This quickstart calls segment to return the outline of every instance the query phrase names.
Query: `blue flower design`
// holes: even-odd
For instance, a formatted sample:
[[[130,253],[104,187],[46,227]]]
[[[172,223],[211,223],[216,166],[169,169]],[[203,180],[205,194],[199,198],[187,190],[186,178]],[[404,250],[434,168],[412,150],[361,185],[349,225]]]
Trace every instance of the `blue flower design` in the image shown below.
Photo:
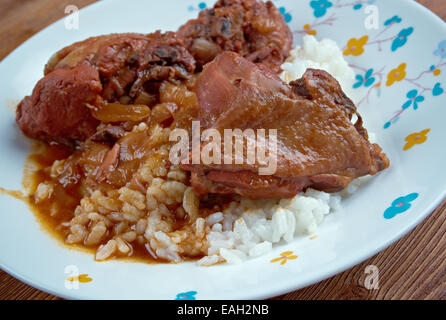
[[[198,10],[203,10],[207,8],[207,4],[204,2],[200,2],[198,5]],[[188,11],[194,11],[197,9],[193,6],[191,4],[188,8]]]
[[[400,197],[393,201],[391,206],[385,210],[384,214],[384,218],[387,219],[391,219],[400,214],[404,212],[405,212],[411,208],[411,202],[418,198],[419,194],[417,193],[413,193],[406,196]]]
[[[375,82],[375,78],[373,77],[372,77],[374,70],[372,69],[368,69],[370,70],[367,70],[364,76],[358,74],[356,77],[357,81],[353,86],[354,89],[361,87],[363,84],[365,87],[369,87]]]
[[[413,109],[416,110],[418,109],[418,103],[423,102],[425,99],[425,97],[421,95],[418,95],[418,91],[414,89],[408,92],[407,97],[409,99],[402,107],[402,109],[406,109],[410,107],[413,103]]]
[[[401,30],[397,37],[394,40],[391,47],[392,51],[396,51],[398,48],[403,47],[406,43],[409,36],[413,33],[414,29],[413,27],[409,27],[409,28]]]
[[[432,91],[433,96],[439,96],[443,94],[444,93],[444,89],[441,87],[441,83],[436,83]]]
[[[388,26],[394,24],[401,23],[402,19],[396,15],[391,18],[385,21],[384,26]]]
[[[282,15],[283,16],[286,23],[288,23],[292,21],[292,16],[291,14],[287,12],[285,7],[280,7],[279,10]]]
[[[391,125],[397,123],[399,121],[400,117],[397,117],[392,120],[385,123],[384,128],[384,129],[388,129]]]
[[[195,295],[198,293],[195,291],[190,291],[188,292],[180,293],[176,296],[175,300],[196,300]]]
[[[359,10],[363,7],[363,3],[361,1],[357,1],[357,3],[354,3],[353,8],[355,10]],[[366,3],[371,4],[373,4],[377,1],[375,0],[370,0]]]
[[[446,58],[446,40],[439,42],[438,48],[434,51],[434,55],[437,56],[441,56],[441,58]]]
[[[314,9],[314,16],[317,18],[319,18],[325,15],[327,11],[327,9],[333,6],[332,2],[331,2],[327,0],[315,0],[310,2],[310,6]]]

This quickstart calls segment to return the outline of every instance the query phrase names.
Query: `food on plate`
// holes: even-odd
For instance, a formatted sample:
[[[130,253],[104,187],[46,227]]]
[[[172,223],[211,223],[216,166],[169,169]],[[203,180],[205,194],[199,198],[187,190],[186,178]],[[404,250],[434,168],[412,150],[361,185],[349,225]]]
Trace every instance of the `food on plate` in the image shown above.
[[[90,38],[60,50],[47,63],[44,76],[36,85],[31,96],[25,97],[18,106],[16,120],[19,127],[27,136],[41,140],[44,151],[30,157],[37,168],[28,178],[29,204],[45,224],[67,244],[94,249],[97,261],[118,257],[142,257],[147,261],[180,262],[190,258],[199,259],[199,265],[210,265],[222,262],[236,263],[268,252],[275,244],[292,241],[295,236],[314,232],[325,216],[340,207],[341,195],[335,192],[354,189],[359,177],[373,175],[389,167],[389,161],[378,145],[371,143],[358,111],[337,80],[349,79],[351,72],[336,44],[305,37],[303,48],[290,51],[292,43],[291,32],[277,8],[270,2],[251,0],[219,0],[214,8],[202,11],[197,19],[189,21],[176,32],[141,34],[114,34]],[[276,170],[266,175],[260,174],[261,163],[239,162],[224,164],[184,162],[196,151],[200,152],[210,143],[187,147],[184,157],[177,164],[170,156],[177,143],[171,134],[182,129],[187,139],[194,136],[194,121],[199,121],[202,129],[214,129],[222,134],[225,129],[277,130]],[[305,67],[314,65],[327,70],[336,70],[335,78],[326,71]],[[324,65],[310,59],[324,56]]]
[[[178,30],[179,37],[183,39],[187,48],[192,54],[196,60],[199,68],[212,60],[223,51],[230,51],[238,53],[254,63],[261,63],[275,71],[279,71],[281,65],[288,56],[292,45],[292,34],[279,11],[271,1],[265,2],[254,0],[219,0],[213,8],[201,11],[197,19],[189,21]]]
[[[226,165],[223,159],[216,164],[184,164],[182,168],[191,171],[191,182],[198,194],[205,195],[209,193],[236,194],[256,199],[275,198],[290,198],[310,187],[321,191],[332,192],[342,191],[353,179],[369,174],[373,175],[387,168],[390,163],[378,145],[369,143],[367,133],[352,101],[345,95],[337,81],[324,70],[307,69],[302,78],[286,84],[275,74],[267,69],[261,68],[232,52],[225,52],[216,57],[211,63],[207,64],[197,80],[195,88],[200,106],[199,117],[201,126],[218,130],[223,137],[225,129],[270,129],[279,128],[277,134],[277,168],[274,174],[265,176],[258,175],[258,162],[237,164],[233,161]],[[358,118],[354,125],[351,120],[354,114]],[[247,148],[244,148],[244,159],[248,159]],[[197,148],[207,148],[205,143]]]
[[[195,61],[174,33],[170,32],[161,35],[159,31],[149,35],[135,34],[114,34],[90,38],[65,48],[53,55],[45,67],[45,77],[39,81],[33,92],[31,97],[27,97],[19,104],[17,114],[17,123],[24,133],[33,138],[69,144],[84,140],[94,133],[99,121],[90,114],[89,108],[105,108],[108,102],[120,102],[124,104],[143,104],[151,107],[156,103],[159,86],[163,80],[187,79],[195,68]]]
[[[92,115],[86,104],[96,105],[101,103],[101,93],[103,89],[98,71],[94,68],[86,64],[82,64],[71,69],[58,69],[41,79],[34,88],[32,95],[24,98],[17,108],[16,121],[21,130],[27,135],[34,138],[62,143],[69,143],[73,140],[84,140],[95,132],[98,122]]]

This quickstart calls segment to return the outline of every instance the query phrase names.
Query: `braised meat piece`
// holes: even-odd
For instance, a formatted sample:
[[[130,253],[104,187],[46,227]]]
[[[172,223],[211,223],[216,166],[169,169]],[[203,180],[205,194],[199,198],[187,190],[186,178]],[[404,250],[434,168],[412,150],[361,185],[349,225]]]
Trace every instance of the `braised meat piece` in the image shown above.
[[[193,58],[185,48],[182,41],[177,38],[175,33],[169,32],[163,34],[158,31],[152,34],[145,35],[132,33],[107,35],[90,38],[74,44],[59,51],[50,59],[45,68],[45,75],[59,68],[70,68],[82,63],[86,63],[93,66],[99,71],[104,88],[103,96],[106,101],[113,102],[124,96],[131,97],[131,101],[153,103],[148,96],[159,88],[159,80],[186,79],[195,69],[195,62]]]
[[[292,45],[292,33],[278,10],[271,1],[265,2],[257,0],[219,0],[212,9],[208,9],[201,11],[198,18],[187,23],[178,29],[178,36],[184,40],[187,48],[193,55],[199,68],[211,61],[222,51],[232,51],[238,53],[254,63],[262,63],[276,72],[280,71],[280,66],[288,56]]]
[[[289,198],[309,187],[328,192],[341,191],[355,178],[369,174],[375,174],[389,166],[389,161],[378,145],[369,143],[366,131],[359,116],[355,126],[351,120],[356,111],[353,103],[346,97],[337,81],[324,71],[309,69],[301,79],[289,85],[283,82],[271,71],[257,66],[235,53],[224,52],[206,66],[197,80],[196,90],[200,107],[199,119],[202,127],[217,129],[224,138],[224,129],[277,129],[277,167],[272,175],[259,175],[260,162],[248,163],[247,146],[243,148],[243,163],[238,165],[233,157],[230,165],[224,158],[224,145],[220,146],[222,159],[219,164],[182,164],[183,169],[191,171],[191,182],[197,192],[203,195],[210,193],[234,193],[253,198]],[[202,144],[200,148],[206,147],[206,143]]]
[[[121,127],[119,126],[108,125],[101,128],[99,126],[96,131],[90,138],[91,141],[103,143],[104,144],[113,146],[118,140],[125,136],[126,131]]]
[[[135,34],[114,34],[90,38],[84,41],[76,43],[59,51],[50,59],[45,68],[45,76],[36,86],[31,97],[26,97],[20,104],[17,111],[17,123],[26,135],[47,141],[72,145],[77,141],[82,141],[94,133],[99,121],[92,116],[86,104],[98,107],[110,102],[120,102],[124,104],[135,104],[151,106],[158,102],[158,92],[162,81],[169,80],[186,79],[195,70],[195,61],[184,47],[182,42],[171,32],[162,35],[159,31],[149,35]]]
[[[238,52],[254,62],[261,62],[277,71],[291,48],[292,39],[290,31],[279,12],[272,3],[253,0],[220,0],[213,9],[203,11],[197,20],[192,21],[181,28],[177,34],[172,32],[162,33],[158,31],[149,35],[131,33],[115,34],[93,37],[71,45],[54,54],[45,66],[45,76],[36,87],[32,97],[27,97],[21,102],[17,115],[17,122],[24,133],[33,138],[73,145],[91,135],[99,122],[90,114],[86,103],[98,108],[108,103],[144,105],[151,107],[159,102],[159,91],[163,81],[186,80],[195,71],[196,63],[193,55],[199,60],[199,67],[210,61],[223,49]],[[84,72],[95,73],[100,85],[95,87],[93,97],[90,89],[82,94],[77,94],[80,88],[89,87],[88,79],[74,76]],[[71,113],[76,105],[76,113]]]
[[[16,121],[21,130],[28,136],[48,141],[55,141],[64,144],[70,144],[70,140],[83,140],[94,133],[99,121],[93,118],[89,110],[85,104],[89,103],[93,105],[98,104],[101,100],[102,87],[98,71],[94,68],[86,64],[82,64],[71,69],[59,69],[52,72],[47,75],[38,82],[33,91],[31,96],[25,97],[18,106],[16,116]]]

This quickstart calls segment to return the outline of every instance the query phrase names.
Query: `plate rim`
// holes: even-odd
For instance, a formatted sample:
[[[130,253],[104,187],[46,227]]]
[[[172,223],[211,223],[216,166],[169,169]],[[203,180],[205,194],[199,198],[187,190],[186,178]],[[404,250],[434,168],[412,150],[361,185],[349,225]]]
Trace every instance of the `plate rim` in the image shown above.
[[[273,287],[269,286],[263,293],[255,293],[255,288],[250,289],[251,295],[244,291],[244,298],[238,299],[248,299],[257,300],[275,297],[304,288],[310,285],[315,284],[330,278],[355,266],[374,256],[400,240],[414,229],[437,209],[440,204],[446,199],[446,189],[440,191],[434,201],[420,214],[403,228],[399,228],[396,234],[386,241],[376,246],[374,250],[370,251],[361,255],[348,255],[343,257],[343,263],[332,263],[329,269],[332,271],[322,272],[323,276],[317,276],[309,277],[298,285],[293,285],[293,281],[288,285],[283,285],[282,281]],[[91,299],[88,294],[78,294],[74,291],[69,291],[69,293],[65,293],[52,288],[51,286],[41,282],[37,279],[32,279],[15,271],[0,261],[0,269],[15,278],[34,288],[61,298],[78,300],[87,299]],[[436,14],[426,7],[414,0],[409,1],[405,0],[396,0],[405,5],[411,7],[423,14],[425,18],[430,20],[436,24],[438,28],[442,28],[446,33],[446,22]],[[23,42],[1,60],[0,64],[9,59],[16,51],[21,49],[25,46],[39,34],[52,27],[65,18],[62,17],[34,34]],[[98,1],[80,8],[79,12],[91,7],[104,5],[102,1]],[[104,299],[99,296],[94,299]],[[78,293],[83,292],[79,290]]]

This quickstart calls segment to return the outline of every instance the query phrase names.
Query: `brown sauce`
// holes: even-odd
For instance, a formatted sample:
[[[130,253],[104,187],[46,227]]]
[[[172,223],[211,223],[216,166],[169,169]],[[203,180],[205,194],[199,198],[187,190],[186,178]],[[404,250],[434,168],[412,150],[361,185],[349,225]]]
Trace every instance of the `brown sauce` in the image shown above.
[[[33,147],[33,152],[27,157],[25,167],[34,167],[35,170],[24,171],[23,185],[28,194],[33,195],[36,190],[38,185],[42,182],[50,179],[45,169],[51,166],[54,161],[63,159],[68,156],[70,152],[67,148],[57,145],[51,146],[40,142],[36,142],[37,147]],[[60,198],[59,192],[56,191],[55,201],[43,202],[40,204],[36,204],[33,196],[29,196],[29,205],[43,226],[45,230],[50,230],[52,235],[59,239],[63,240],[65,236],[58,227],[63,222],[69,221],[73,216],[75,206],[74,203],[77,199],[73,198],[66,202],[62,202]],[[58,206],[57,214],[51,216],[51,205],[55,202]]]
[[[24,195],[22,191],[14,190],[8,190],[0,187],[0,193],[5,194],[22,201],[27,202],[29,201],[29,196]]]
[[[58,145],[51,145],[41,142],[33,141],[31,153],[27,158],[25,162],[25,168],[22,182],[26,192],[26,194],[21,191],[11,190],[0,188],[0,192],[13,197],[26,203],[32,212],[36,217],[43,231],[45,232],[69,249],[73,249],[89,253],[94,257],[97,247],[95,246],[89,247],[78,244],[67,244],[65,241],[66,235],[66,229],[60,227],[61,223],[68,222],[73,218],[75,208],[79,204],[81,197],[78,193],[74,192],[68,193],[67,190],[56,190],[56,197],[52,200],[36,204],[33,196],[39,184],[50,179],[46,169],[51,166],[54,161],[63,159],[69,156],[71,152],[68,148]],[[166,261],[153,258],[144,246],[132,244],[132,255],[128,257],[114,257],[122,260],[134,262],[155,263],[169,263]],[[53,204],[57,204],[57,214],[51,214]]]
[[[81,244],[67,244],[65,241],[68,230],[59,226],[65,222],[69,222],[74,216],[74,210],[79,203],[82,197],[78,191],[68,189],[55,185],[55,196],[49,201],[45,201],[40,203],[36,203],[33,195],[41,182],[51,180],[48,170],[55,161],[67,158],[73,152],[67,148],[59,145],[51,145],[41,142],[33,141],[31,153],[26,159],[23,180],[23,184],[25,192],[0,188],[0,193],[6,194],[26,203],[32,212],[36,217],[43,231],[67,248],[82,251],[90,254],[94,257],[96,251],[99,246],[94,246],[88,247]],[[110,259],[117,259],[130,262],[155,263],[170,263],[169,261],[153,258],[144,245],[140,245],[135,241],[131,246],[131,255],[127,256],[116,256]],[[194,261],[202,257],[197,257],[183,259],[186,261]],[[51,207],[57,205],[56,215]],[[182,224],[179,222],[176,227],[181,228]],[[202,211],[207,211],[205,207]]]
[[[32,195],[36,191],[38,184],[44,181],[48,178],[42,169],[51,165],[55,160],[59,160],[67,156],[69,151],[65,148],[58,146],[52,146],[36,141],[32,141],[31,150],[31,154],[26,157],[25,166],[22,182],[25,192],[18,190],[7,190],[0,187],[0,193],[5,194],[22,201],[27,204],[31,212],[34,214],[42,229],[45,232],[68,248],[73,249],[77,249],[90,252],[94,252],[92,247],[91,249],[77,245],[69,245],[64,242],[65,236],[59,227],[60,223],[70,220],[73,215],[73,211],[61,211],[59,216],[51,216],[49,213],[49,205],[36,205]]]
[[[67,248],[88,252],[94,256],[99,245],[89,247],[82,244],[67,244],[65,240],[70,232],[68,228],[61,225],[70,222],[74,216],[74,212],[83,197],[82,182],[89,182],[91,188],[105,192],[118,189],[129,182],[136,189],[144,190],[148,187],[131,178],[144,158],[152,153],[156,146],[151,144],[146,132],[126,136],[118,141],[121,148],[133,156],[129,159],[119,156],[119,165],[115,170],[104,175],[104,179],[95,178],[101,168],[112,145],[103,144],[92,141],[82,144],[81,150],[76,150],[56,144],[50,144],[33,140],[31,152],[25,163],[23,182],[25,193],[0,189],[0,192],[7,194],[25,202],[36,217],[43,230]],[[195,95],[187,85],[173,85],[165,82],[161,87],[160,94],[160,104],[154,107],[147,123],[156,123],[174,128],[190,128],[192,121],[198,110],[198,103]],[[130,245],[131,251],[128,256],[116,256],[111,259],[121,259],[134,262],[155,263],[169,263],[168,261],[154,258],[144,244],[133,241]],[[200,214],[203,218],[216,210],[211,209],[217,204],[221,209],[230,203],[231,199],[223,197],[216,199],[203,199]],[[50,181],[53,185],[53,192],[49,200],[36,202],[34,195],[40,183]],[[54,161],[65,159],[69,170],[59,175],[57,179],[51,178],[50,171]],[[188,225],[187,219],[178,218],[173,221],[173,230],[179,230]],[[185,260],[195,260],[202,257],[198,256],[193,258],[186,258]],[[112,230],[108,230],[106,238],[110,237]],[[87,175],[86,168],[94,168]],[[120,126],[128,131],[124,123]],[[130,122],[130,129],[136,123]],[[168,208],[173,211],[177,208]],[[79,166],[83,167],[82,171]]]

